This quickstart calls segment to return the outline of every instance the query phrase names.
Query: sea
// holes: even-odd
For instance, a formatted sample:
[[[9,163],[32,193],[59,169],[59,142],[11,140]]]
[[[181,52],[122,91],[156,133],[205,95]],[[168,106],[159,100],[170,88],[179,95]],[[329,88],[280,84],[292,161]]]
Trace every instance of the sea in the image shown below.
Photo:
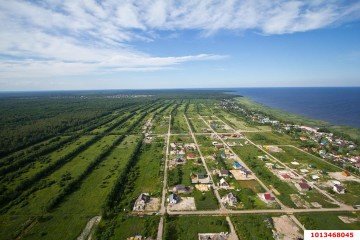
[[[322,120],[335,125],[345,125],[360,128],[360,87],[351,87],[313,88],[307,87],[305,88],[243,88],[231,89],[232,93],[244,96],[264,105],[282,110],[314,119]]]

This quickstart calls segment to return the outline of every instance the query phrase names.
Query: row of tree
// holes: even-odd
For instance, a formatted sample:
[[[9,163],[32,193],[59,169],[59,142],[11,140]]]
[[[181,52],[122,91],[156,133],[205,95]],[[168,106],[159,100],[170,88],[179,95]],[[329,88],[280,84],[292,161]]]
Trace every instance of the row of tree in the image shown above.
[[[56,197],[51,200],[46,208],[49,212],[50,211],[59,205],[64,199],[67,196],[76,190],[80,185],[85,178],[111,153],[115,147],[119,145],[132,130],[141,123],[147,114],[148,113],[143,113],[140,118],[139,118],[132,124],[128,127],[124,134],[119,136],[110,146],[103,150],[103,152],[101,153],[92,161],[81,175],[74,179],[64,188],[61,191]],[[130,115],[132,116],[135,114],[134,112]]]
[[[103,134],[96,135],[67,154],[58,159],[57,161],[49,165],[45,168],[38,172],[30,178],[23,181],[16,187],[14,191],[8,192],[4,194],[0,195],[0,207],[12,200],[18,196],[24,191],[28,189],[41,179],[49,175],[71,160],[80,153],[85,150],[93,144],[98,141],[114,129],[125,122],[133,116],[135,115],[135,111],[127,116],[124,117],[116,123],[111,126],[102,133]]]

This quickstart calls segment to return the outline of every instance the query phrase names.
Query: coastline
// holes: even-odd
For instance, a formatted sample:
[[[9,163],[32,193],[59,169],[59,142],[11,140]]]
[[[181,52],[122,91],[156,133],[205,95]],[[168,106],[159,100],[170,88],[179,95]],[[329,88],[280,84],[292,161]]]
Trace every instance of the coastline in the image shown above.
[[[239,95],[247,97],[258,103],[260,103],[272,108],[280,109],[284,111],[305,117],[309,119],[314,119],[327,122],[331,125],[344,126],[348,126],[356,128],[360,128],[360,108],[358,107],[360,104],[360,88],[358,87],[351,88],[345,87],[338,87],[334,88],[326,87],[310,87],[306,88],[300,87],[291,87],[285,88],[275,87],[273,88],[235,88],[230,94],[235,95]]]
[[[312,127],[320,127],[329,129],[332,132],[337,135],[339,135],[352,140],[358,143],[360,142],[360,128],[342,125],[335,125],[325,121],[321,120],[314,119],[301,115],[288,112],[281,109],[268,106],[262,103],[257,102],[248,97],[243,96],[239,96],[234,98],[238,103],[244,106],[250,110],[260,112],[272,117],[278,120],[290,122],[295,124],[304,125],[308,125]]]

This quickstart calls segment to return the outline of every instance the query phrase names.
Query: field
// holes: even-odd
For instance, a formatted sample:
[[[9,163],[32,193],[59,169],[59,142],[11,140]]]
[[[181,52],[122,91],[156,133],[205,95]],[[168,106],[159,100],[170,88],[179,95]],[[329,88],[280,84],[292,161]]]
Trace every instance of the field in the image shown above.
[[[304,225],[306,229],[315,229],[332,230],[330,229],[342,230],[359,229],[360,224],[359,223],[359,217],[360,217],[358,213],[343,213],[339,212],[341,213],[329,213],[307,214],[303,213],[299,214],[296,214],[296,218],[297,216],[299,220]],[[352,219],[356,219],[358,220],[352,223],[345,223],[338,217],[340,216],[347,217]]]
[[[177,217],[169,217],[166,219],[165,232],[165,239],[169,240],[176,239],[180,239],[185,240],[190,239],[194,240],[198,239],[197,236],[198,233],[213,233],[228,232],[229,228],[227,223],[224,217],[213,217],[205,216],[201,217],[193,216],[179,216]]]
[[[358,229],[358,211],[351,206],[360,204],[358,179],[341,182],[346,189],[345,194],[337,194],[326,184],[333,180],[329,173],[340,172],[344,170],[298,149],[302,145],[289,134],[276,132],[271,126],[252,122],[245,115],[219,107],[224,99],[238,102],[233,96],[214,91],[186,92],[155,91],[114,95],[105,92],[81,96],[73,95],[60,95],[57,102],[47,96],[12,99],[0,99],[0,109],[5,110],[1,118],[0,171],[0,239],[75,239],[81,235],[85,239],[124,239],[139,236],[155,239],[198,239],[198,233],[237,235],[241,239],[272,239],[274,227],[268,221],[275,216],[290,216],[288,210],[297,209],[296,218],[311,229],[326,229],[323,222],[330,221],[328,228]],[[315,188],[307,192],[299,192],[294,182],[280,179],[278,171],[285,170],[285,165],[298,173],[306,167],[311,173],[300,175],[309,181],[315,172],[323,177],[316,183],[327,194],[349,206],[339,206]],[[235,170],[236,162],[247,165],[251,173],[249,178],[242,168]],[[295,200],[316,203],[321,206],[297,206]],[[268,152],[267,145],[278,145],[284,152]],[[269,203],[263,198],[268,190],[277,199]],[[231,192],[237,202],[231,206],[226,197]],[[260,214],[264,210],[270,210],[275,213],[269,215]],[[332,207],[345,212],[330,212]],[[327,208],[328,213],[322,213],[320,208]],[[246,214],[242,211],[250,211],[255,214]],[[296,160],[300,165],[291,164]]]
[[[271,229],[266,222],[267,218],[268,219],[272,217],[268,215],[243,215],[241,216],[235,216],[231,217],[232,220],[238,235],[241,239],[247,240],[256,239],[273,239],[272,227]]]

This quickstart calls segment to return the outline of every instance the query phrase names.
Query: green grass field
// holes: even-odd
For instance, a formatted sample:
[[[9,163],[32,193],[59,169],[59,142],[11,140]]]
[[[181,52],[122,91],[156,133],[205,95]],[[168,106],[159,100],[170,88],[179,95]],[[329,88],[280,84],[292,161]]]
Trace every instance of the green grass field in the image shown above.
[[[281,133],[275,132],[248,132],[250,133],[245,133],[246,137],[250,138],[249,139],[257,144],[262,145],[299,145],[299,142],[291,138],[289,135]]]
[[[360,227],[359,219],[360,217],[359,213],[339,212],[335,213],[299,213],[295,215],[298,219],[305,227],[307,229],[312,230],[310,229],[333,230],[352,230],[350,229],[358,230]],[[357,221],[350,223],[346,223],[341,220],[339,216],[347,217],[353,219],[357,219]]]
[[[179,184],[192,187],[193,192],[179,196],[194,197],[197,211],[216,211],[210,215],[199,215],[180,215],[164,214],[157,208],[145,213],[132,211],[134,203],[141,193],[148,193],[159,201],[160,206],[164,181],[167,135],[169,125],[171,130],[170,143],[194,144],[185,115],[188,119],[217,190],[220,178],[217,171],[223,169],[232,170],[235,157],[230,152],[214,147],[213,141],[222,142],[211,135],[206,122],[212,125],[217,132],[234,132],[225,125],[241,131],[257,145],[299,145],[290,135],[276,133],[268,126],[254,123],[239,112],[231,112],[221,108],[221,103],[228,95],[202,95],[196,92],[186,95],[166,94],[137,95],[120,95],[113,99],[97,95],[91,100],[80,99],[68,100],[69,107],[53,108],[57,103],[51,101],[43,106],[52,113],[36,109],[33,115],[11,112],[11,116],[4,112],[5,119],[22,129],[21,124],[34,122],[33,130],[42,136],[33,136],[30,132],[11,134],[6,141],[12,144],[8,148],[2,143],[2,150],[6,150],[0,158],[0,199],[0,240],[21,239],[28,240],[77,239],[90,219],[100,215],[103,220],[92,231],[92,239],[106,240],[111,239],[125,239],[139,235],[153,239],[157,238],[158,228],[161,216],[164,220],[164,239],[198,239],[198,233],[217,233],[230,231],[226,217],[230,217],[240,239],[273,239],[272,228],[267,225],[268,219],[277,215],[255,214],[230,215],[219,211],[220,205],[213,189],[201,193],[191,182],[191,173],[207,173],[197,149],[186,149],[185,154],[194,153],[196,158],[187,160],[185,164],[176,166],[168,162],[167,186],[164,196],[169,196],[173,186]],[[290,195],[295,194],[309,203],[316,202],[327,208],[337,208],[323,195],[315,189],[301,195],[293,184],[281,180],[264,164],[273,160],[262,161],[257,157],[267,155],[253,144],[245,143],[247,139],[232,136],[225,140],[248,167],[268,188],[273,189],[277,198],[288,207],[297,208]],[[236,180],[232,175],[226,178],[232,189],[219,189],[220,198],[230,192],[235,194],[239,203],[235,210],[280,209],[277,203],[267,205],[257,195],[266,191],[257,180]],[[359,229],[359,214],[350,212],[300,213],[295,215],[309,229]],[[288,146],[281,146],[284,152],[272,154],[285,164],[290,165],[295,158],[301,165],[292,167],[298,171],[311,163],[313,172],[333,172],[342,170],[315,157]],[[349,205],[359,204],[360,184],[356,182],[343,181],[347,194],[340,195],[331,191],[329,186],[321,186],[331,195]],[[49,123],[40,126],[37,118],[49,117]],[[330,174],[324,173],[319,185],[331,179]],[[171,162],[178,153],[172,151],[168,157]],[[345,223],[338,216],[346,217],[353,223]],[[143,126],[152,119],[149,129]],[[58,126],[62,120],[63,128]],[[311,177],[312,172],[305,177]]]
[[[175,216],[173,217],[169,217],[166,219],[165,232],[165,238],[163,239],[170,240],[176,239],[183,240],[194,240],[198,239],[198,233],[212,233],[229,232],[229,227],[224,217],[220,217],[202,216],[201,217],[195,216]]]
[[[306,168],[311,164],[313,169],[314,168],[315,168],[321,171],[332,172],[342,171],[341,170],[341,168],[337,167],[326,162],[310,154],[309,154],[302,152],[295,148],[286,146],[282,146],[283,152],[276,153],[272,153],[272,155],[276,157],[283,162],[287,164],[289,164],[294,161],[296,161],[300,163],[300,165],[294,166],[290,166],[297,169]]]
[[[236,230],[238,237],[243,240],[250,240],[261,239],[268,240],[273,239],[272,228],[267,225],[266,220],[272,217],[271,215],[255,215],[245,214],[247,215],[236,216],[232,216],[231,219]]]

